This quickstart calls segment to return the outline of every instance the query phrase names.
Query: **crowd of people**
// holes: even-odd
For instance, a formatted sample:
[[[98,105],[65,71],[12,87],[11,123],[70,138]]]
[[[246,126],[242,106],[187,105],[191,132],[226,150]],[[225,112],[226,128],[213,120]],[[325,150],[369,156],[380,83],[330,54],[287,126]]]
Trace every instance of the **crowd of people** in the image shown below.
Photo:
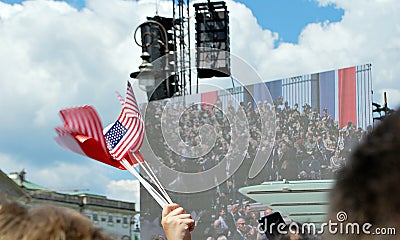
[[[216,238],[219,233],[231,240],[236,232],[237,222],[241,216],[245,216],[246,227],[241,230],[249,235],[247,239],[255,239],[256,235],[254,230],[258,225],[254,220],[260,217],[256,213],[246,216],[245,209],[249,210],[252,200],[245,197],[238,192],[239,188],[250,185],[259,184],[266,181],[297,180],[332,179],[338,170],[346,165],[347,159],[355,147],[365,136],[369,128],[365,131],[350,122],[340,129],[339,123],[333,119],[327,109],[323,109],[321,116],[318,109],[311,109],[310,105],[304,104],[300,110],[298,103],[291,106],[281,97],[272,102],[242,103],[236,108],[230,103],[223,107],[218,99],[213,105],[205,104],[194,104],[187,106],[179,101],[168,108],[168,115],[162,112],[167,110],[165,105],[161,102],[148,105],[145,114],[147,127],[146,134],[151,146],[158,146],[152,150],[166,166],[181,172],[203,172],[217,165],[229,154],[243,155],[244,160],[241,167],[234,174],[218,187],[198,194],[190,200],[198,203],[190,204],[191,208],[201,217],[198,221],[199,226],[196,230],[201,232],[202,236]],[[202,150],[207,150],[207,146],[202,146],[199,131],[203,125],[212,125],[215,131],[216,139],[215,143],[206,154],[201,155]],[[255,178],[248,178],[249,168],[255,157],[260,152],[264,152],[266,165]],[[173,198],[184,205],[187,200],[184,194],[172,194]],[[239,152],[231,151],[246,143],[236,139],[243,139],[249,143],[245,152]],[[173,142],[181,143],[173,146],[167,143],[166,136]],[[188,148],[197,144],[200,148]]]
[[[268,236],[257,231],[261,212],[252,210],[253,204],[248,204],[249,200],[235,194],[234,178],[229,179],[223,184],[215,189],[216,193],[208,192],[208,196],[216,196],[219,201],[213,200],[214,205],[209,208],[205,208],[203,214],[203,220],[197,219],[195,231],[200,229],[201,235],[197,235],[196,239],[218,240],[231,239],[251,240],[256,239],[330,239],[396,239],[396,233],[376,235],[376,231],[388,226],[396,232],[399,220],[398,197],[386,197],[390,194],[396,192],[393,187],[399,180],[399,169],[398,158],[400,129],[399,121],[400,117],[399,112],[388,119],[371,132],[365,132],[355,128],[350,122],[345,127],[340,129],[338,124],[332,121],[325,110],[323,116],[318,116],[314,123],[308,124],[308,129],[314,130],[308,134],[301,131],[297,134],[291,127],[285,127],[284,131],[278,123],[277,129],[281,131],[277,138],[282,140],[275,146],[283,149],[288,148],[297,149],[299,143],[291,142],[298,137],[304,135],[310,138],[316,136],[315,143],[323,141],[328,133],[332,140],[332,146],[334,150],[329,159],[325,158],[323,153],[309,153],[312,158],[310,162],[319,161],[321,166],[327,164],[326,169],[335,173],[336,184],[331,194],[329,219],[339,221],[334,224],[341,223],[336,213],[343,211],[349,215],[347,220],[350,224],[359,223],[368,223],[370,227],[367,232],[362,232],[358,234],[344,232],[336,233],[325,231],[323,235],[307,234],[299,232],[292,232]],[[342,163],[340,167],[333,168],[332,161],[326,161],[335,157],[342,159]],[[304,113],[298,114],[307,116],[309,106],[305,105]],[[272,209],[266,209],[263,215],[270,216]],[[277,122],[284,121],[285,117],[278,117]],[[295,113],[296,107],[294,107],[288,118]],[[298,171],[305,171],[300,163]],[[312,177],[324,177],[321,173]],[[285,114],[281,108],[278,114]],[[212,198],[202,197],[202,201]],[[191,209],[195,209],[195,205],[190,205]],[[309,115],[317,115],[311,111]],[[297,152],[293,151],[295,157]],[[299,174],[298,179],[302,179]]]
[[[342,130],[334,123],[332,129],[326,128],[328,120],[323,119],[325,115],[316,120],[315,129],[321,129],[321,133],[331,130],[334,134],[335,128],[339,132],[335,152],[339,157],[344,158],[348,157],[349,161],[340,169],[335,177],[336,181],[330,199],[329,219],[334,220],[336,224],[344,222],[338,216],[339,211],[347,213],[345,221],[353,227],[357,224],[363,224],[369,228],[362,228],[360,233],[348,232],[327,232],[323,235],[311,235],[294,231],[287,234],[280,234],[268,236],[258,230],[259,211],[252,211],[252,204],[247,204],[247,200],[230,194],[235,192],[234,178],[229,179],[222,185],[205,193],[209,197],[213,195],[218,195],[219,203],[213,198],[204,197],[200,200],[209,199],[214,205],[208,208],[203,204],[204,210],[198,214],[206,217],[199,218],[191,213],[187,213],[184,209],[196,209],[195,205],[184,207],[174,204],[166,205],[161,214],[160,222],[164,230],[165,237],[169,240],[188,240],[192,239],[224,240],[303,239],[397,239],[396,231],[400,226],[400,196],[397,186],[400,179],[400,165],[397,160],[400,153],[400,112],[398,111],[386,119],[368,134],[358,134],[350,123]],[[112,239],[103,230],[93,225],[88,218],[75,211],[51,206],[44,206],[37,208],[29,208],[18,203],[5,201],[0,198],[0,239],[85,239],[89,240]],[[292,147],[293,136],[302,136],[301,130],[298,135],[293,132],[287,137],[287,131],[294,131],[289,126],[276,136],[284,140],[278,144],[284,154],[286,147]],[[346,139],[340,141],[340,137],[356,136],[353,145],[346,147]],[[264,216],[272,216],[273,210],[265,209]],[[382,229],[390,229],[393,231],[382,234]],[[182,202],[177,194],[173,199]],[[200,230],[201,236],[195,235],[196,230]],[[323,164],[324,159],[319,156],[319,161]],[[276,115],[284,115],[282,108],[280,113]],[[156,239],[165,239],[161,235]],[[278,117],[277,122],[281,121],[282,117]],[[345,142],[341,149],[341,141]],[[291,112],[288,119],[295,113]],[[278,123],[277,128],[282,129]],[[278,103],[273,107],[279,107]],[[158,215],[161,213],[157,208]],[[360,142],[359,146],[354,146]]]
[[[304,179],[321,179],[332,178],[334,173],[346,164],[346,160],[351,151],[364,137],[369,128],[366,131],[350,122],[341,129],[338,122],[333,119],[326,108],[320,116],[318,109],[312,110],[310,105],[304,104],[301,111],[297,103],[292,107],[280,97],[272,103],[250,102],[246,104],[242,102],[237,109],[230,103],[223,109],[219,99],[214,105],[204,104],[194,104],[187,106],[181,102],[175,103],[173,107],[168,108],[168,113],[163,115],[166,107],[161,102],[148,105],[146,111],[147,136],[152,146],[158,146],[152,149],[165,165],[180,172],[199,172],[206,171],[220,163],[232,149],[236,149],[238,144],[248,144],[248,147],[244,153],[236,153],[245,155],[244,165],[251,163],[258,151],[273,151],[265,161],[268,165],[257,179],[259,181],[275,181],[283,179],[291,180]],[[202,144],[201,130],[208,130],[211,135],[216,135],[216,140],[212,147]],[[235,182],[237,187],[245,186],[248,182],[239,175]],[[243,134],[247,134],[247,143],[237,141]],[[210,125],[215,129],[204,128],[205,125]],[[171,142],[179,144],[171,147]],[[197,148],[189,148],[192,146],[200,146]]]
[[[276,115],[277,126],[277,130],[274,149],[270,158],[272,174],[270,173],[267,180],[278,180],[281,178],[291,180],[322,179],[333,178],[335,173],[346,164],[347,159],[353,150],[365,137],[367,131],[371,131],[372,126],[369,126],[365,131],[360,127],[355,126],[353,122],[348,122],[345,126],[341,128],[338,122],[333,119],[326,108],[322,110],[321,116],[318,109],[312,110],[310,105],[306,104],[302,106],[301,112],[297,103],[292,107],[289,106],[288,102],[284,102],[282,97],[275,101],[274,107]],[[275,179],[272,175],[275,174]]]

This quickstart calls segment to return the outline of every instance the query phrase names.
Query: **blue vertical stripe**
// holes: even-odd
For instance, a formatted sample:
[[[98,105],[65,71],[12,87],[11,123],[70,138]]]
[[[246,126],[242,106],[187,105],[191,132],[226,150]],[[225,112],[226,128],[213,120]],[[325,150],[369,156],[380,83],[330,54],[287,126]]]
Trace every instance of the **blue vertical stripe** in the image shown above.
[[[254,84],[253,88],[254,94],[254,99],[256,104],[259,101],[264,102],[266,100],[271,100],[268,98],[268,94],[267,90],[266,85],[265,83],[256,83],[258,84]],[[254,107],[256,107],[255,105]]]
[[[335,108],[335,98],[336,94],[335,81],[335,71],[333,70],[334,71],[330,71],[319,73],[319,84],[320,106],[320,113],[322,116],[322,111],[324,108],[328,109],[328,114],[334,118],[335,116],[336,109]]]
[[[270,102],[271,100],[269,97],[268,89],[266,83],[256,83],[258,84],[254,84],[253,88],[254,96],[254,109],[258,108],[258,102],[264,103],[262,102],[266,101]]]
[[[282,96],[282,80],[277,80],[269,82],[266,83],[271,95],[272,99],[275,100]]]

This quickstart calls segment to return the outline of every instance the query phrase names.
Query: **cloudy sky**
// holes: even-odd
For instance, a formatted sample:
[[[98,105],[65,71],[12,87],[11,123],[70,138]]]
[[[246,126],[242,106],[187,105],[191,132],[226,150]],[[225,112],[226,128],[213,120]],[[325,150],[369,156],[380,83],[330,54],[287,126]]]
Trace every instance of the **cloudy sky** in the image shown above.
[[[133,201],[138,199],[137,183],[131,175],[64,150],[54,142],[54,127],[61,124],[58,114],[59,109],[86,104],[95,105],[104,125],[116,120],[120,107],[114,91],[124,92],[130,72],[136,71],[140,63],[140,48],[133,43],[133,31],[148,16],[154,16],[157,10],[160,16],[172,17],[171,1],[141,0],[137,1],[119,0],[54,1],[50,0],[32,0],[28,1],[0,1],[0,111],[0,169],[7,173],[26,169],[28,180],[55,190],[89,189],[94,193],[106,195],[111,198]],[[301,0],[239,1],[227,0],[230,22],[231,51],[254,67],[265,80],[270,80],[368,63],[372,64],[374,100],[382,104],[384,91],[388,93],[389,107],[400,107],[400,2],[396,0]],[[140,102],[145,102],[143,94],[137,93]]]

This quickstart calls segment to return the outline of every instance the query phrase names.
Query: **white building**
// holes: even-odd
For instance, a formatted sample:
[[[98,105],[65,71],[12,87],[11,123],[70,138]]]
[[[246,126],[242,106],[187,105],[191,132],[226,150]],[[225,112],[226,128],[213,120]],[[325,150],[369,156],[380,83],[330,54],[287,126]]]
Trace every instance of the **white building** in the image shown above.
[[[18,173],[12,173],[7,176],[0,169],[0,194],[10,199],[18,201],[32,207],[45,204],[49,204],[76,210],[85,215],[97,225],[102,228],[107,232],[113,235],[115,239],[127,240],[132,239],[139,239],[138,218],[135,217],[138,213],[135,209],[135,203],[108,199],[104,196],[96,195],[83,192],[65,193],[56,192],[46,188],[27,181],[25,177],[26,173],[22,171]]]

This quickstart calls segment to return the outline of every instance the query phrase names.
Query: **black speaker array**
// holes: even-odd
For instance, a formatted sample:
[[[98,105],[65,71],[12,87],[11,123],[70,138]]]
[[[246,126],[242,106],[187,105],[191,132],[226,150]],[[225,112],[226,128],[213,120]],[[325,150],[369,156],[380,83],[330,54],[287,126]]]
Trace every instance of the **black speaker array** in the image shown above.
[[[196,35],[196,65],[198,74],[198,78],[222,77],[226,77],[230,76],[230,51],[229,28],[229,18],[227,8],[225,2],[208,2],[206,3],[200,3],[194,4],[196,21],[195,25]]]

